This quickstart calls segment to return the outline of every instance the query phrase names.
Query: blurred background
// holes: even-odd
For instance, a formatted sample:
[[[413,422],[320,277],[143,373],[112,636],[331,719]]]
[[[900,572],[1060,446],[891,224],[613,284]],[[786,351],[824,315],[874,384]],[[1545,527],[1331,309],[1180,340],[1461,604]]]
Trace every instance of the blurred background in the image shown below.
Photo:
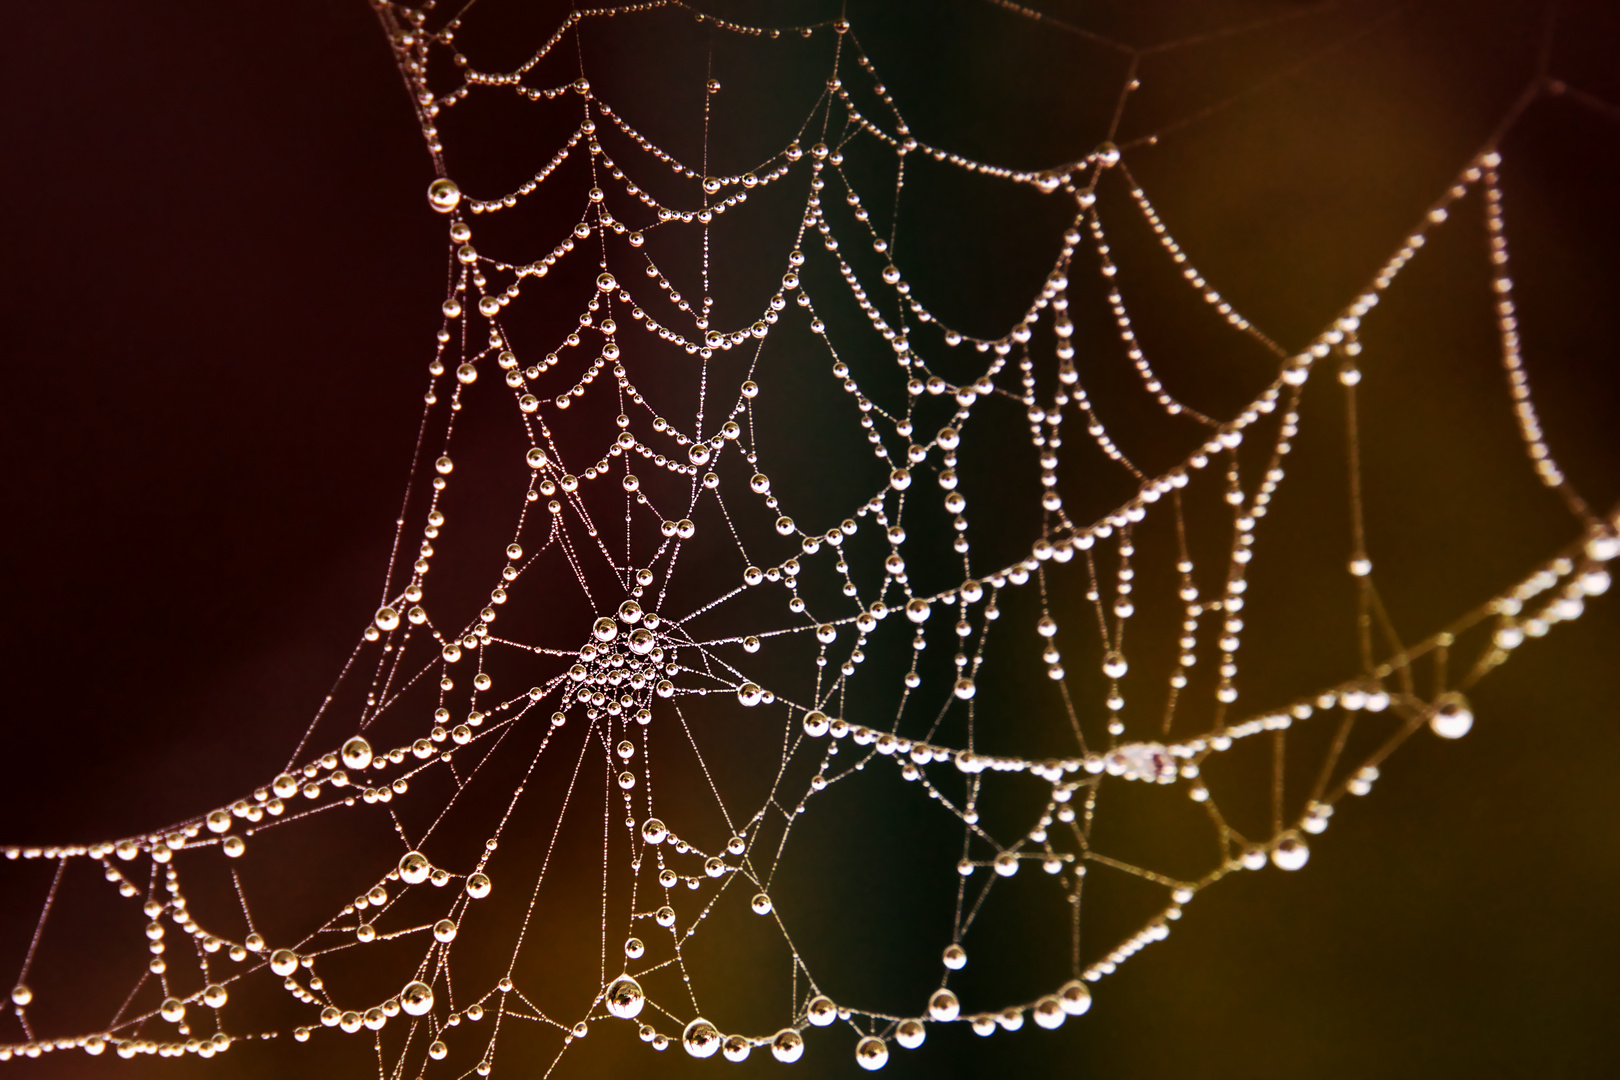
[[[374,608],[407,473],[446,272],[444,222],[423,204],[432,169],[384,38],[367,4],[291,0],[251,9],[63,0],[15,14],[0,50],[8,186],[0,260],[0,439],[4,439],[0,843],[85,842],[155,828],[242,796],[286,760]],[[1472,693],[1477,727],[1456,745],[1421,735],[1392,759],[1372,796],[1343,807],[1300,874],[1241,874],[1199,896],[1171,937],[1096,985],[1093,1011],[1059,1029],[980,1037],[935,1026],[921,1051],[892,1051],[888,1072],[916,1076],[1609,1076],[1620,1064],[1611,1029],[1620,790],[1615,784],[1618,614],[1602,599],[1577,623],[1529,645]],[[846,16],[913,131],[923,141],[1019,169],[1077,160],[1105,139],[1133,56],[1139,81],[1118,124],[1125,162],[1210,282],[1286,348],[1300,348],[1352,298],[1508,112],[1539,68],[1600,100],[1620,103],[1620,17],[1609,4],[1172,2],[1044,2],[1045,24],[989,2],[851,3]],[[1361,399],[1370,545],[1390,614],[1409,640],[1429,634],[1579,536],[1578,524],[1534,480],[1511,421],[1491,315],[1478,194],[1464,200],[1367,322]],[[1550,94],[1535,99],[1501,141],[1507,225],[1531,382],[1553,452],[1593,507],[1608,512],[1620,496],[1620,304],[1617,111]],[[701,155],[703,80],[720,77],[709,140],[712,172],[741,171],[793,135],[826,78],[833,34],[769,42],[732,38],[672,12],[586,25],[577,52],[599,93],[678,157]],[[1258,709],[1355,674],[1339,388],[1312,384],[1303,438],[1255,566],[1242,700]],[[897,248],[916,295],[974,333],[1000,334],[1041,284],[1069,213],[1056,201],[923,167],[907,178]],[[807,832],[795,890],[806,899],[801,947],[852,994],[894,989],[882,974],[907,956],[913,865],[896,852],[923,819],[900,816],[880,835],[866,803],[850,802]],[[1098,191],[1138,329],[1167,382],[1206,411],[1227,414],[1271,379],[1273,360],[1217,327],[1174,278],[1114,175]],[[322,1032],[308,1046],[243,1044],[209,1063],[54,1056],[0,1066],[20,1076],[357,1076],[377,1067],[367,1044]],[[855,1074],[847,1033],[814,1039],[798,1066],[654,1056],[625,1025],[600,1023],[555,1075]],[[444,129],[451,172],[476,194],[533,172],[553,151],[521,111],[472,113]],[[486,69],[510,65],[550,34],[565,5],[484,1],[469,13],[463,47]],[[1077,315],[1093,394],[1131,435],[1128,369],[1110,349],[1098,277],[1074,272]],[[770,293],[779,237],[765,229],[717,240],[716,303],[740,316]],[[1067,934],[1006,908],[984,963],[1007,982],[1068,952]],[[21,963],[51,867],[0,864],[0,973]],[[128,986],[87,932],[54,955],[62,995],[117,1004]],[[850,427],[791,365],[781,371],[783,439]],[[290,902],[315,895],[362,837],[279,858]],[[786,25],[836,16],[835,4],[701,5],[702,11]],[[578,209],[541,207],[510,236],[538,255]],[[813,503],[827,463],[785,458],[780,475]],[[514,1050],[496,1069],[542,1073],[551,1055]],[[1144,434],[1144,466],[1162,467],[1183,451]],[[1070,503],[1115,498],[1105,474]]]

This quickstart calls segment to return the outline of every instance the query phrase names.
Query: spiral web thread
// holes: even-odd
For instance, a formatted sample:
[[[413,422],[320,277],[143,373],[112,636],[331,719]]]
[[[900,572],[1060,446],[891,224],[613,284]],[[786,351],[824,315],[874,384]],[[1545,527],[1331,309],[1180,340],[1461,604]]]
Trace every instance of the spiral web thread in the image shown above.
[[[343,669],[340,685],[370,679],[357,718],[327,717],[325,705],[282,773],[245,799],[156,832],[93,844],[4,849],[6,859],[56,861],[11,999],[22,1038],[0,1046],[0,1059],[71,1049],[211,1057],[237,1041],[279,1032],[241,1028],[229,1004],[243,982],[279,980],[308,1018],[290,1033],[299,1041],[337,1031],[374,1037],[382,1075],[489,1075],[503,1025],[527,1024],[551,1034],[554,1066],[594,1022],[637,1022],[643,1042],[737,1060],[767,1046],[780,1061],[798,1060],[811,1029],[841,1023],[855,1028],[857,1060],[879,1068],[895,1046],[915,1048],[932,1024],[968,1022],[982,1035],[1024,1024],[1054,1027],[1089,1008],[1090,986],[1160,939],[1203,889],[1242,869],[1298,869],[1344,796],[1366,795],[1391,752],[1426,726],[1456,739],[1473,723],[1465,692],[1527,640],[1581,615],[1586,598],[1606,591],[1617,526],[1588,509],[1548,451],[1528,387],[1512,296],[1497,142],[1524,107],[1539,94],[1564,90],[1543,73],[1362,291],[1302,350],[1286,351],[1240,313],[1200,273],[1132,176],[1119,146],[1036,173],[981,163],[919,141],[841,19],[806,27],[748,27],[673,1],[571,14],[526,63],[508,73],[482,72],[473,57],[453,57],[460,84],[429,87],[429,58],[455,55],[460,18],[384,3],[378,7],[439,174],[429,202],[450,220],[454,267],[425,399],[424,434],[442,422],[442,446],[424,435],[380,609]],[[1499,342],[1521,438],[1538,479],[1566,502],[1579,538],[1557,555],[1450,625],[1404,645],[1385,617],[1362,532],[1357,438],[1358,330],[1455,203],[1478,190],[1487,232]],[[916,785],[962,830],[954,925],[944,943],[939,991],[895,1010],[841,999],[821,987],[789,934],[794,898],[770,890],[796,820],[815,812],[819,793],[864,771],[872,784]],[[826,88],[796,138],[750,172],[713,177],[659,148],[579,80],[536,86],[531,75],[586,22],[678,7],[721,32],[759,38],[820,34],[833,40]],[[1359,595],[1360,675],[1259,713],[1237,706],[1245,581],[1302,418],[1297,403],[1318,368],[1331,364],[1350,422],[1351,564]],[[434,828],[517,726],[546,728],[525,782],[546,754],[574,754],[573,784],[590,784],[594,769],[609,807],[603,830],[621,828],[632,893],[602,888],[603,974],[569,1016],[537,1005],[523,965],[552,848],[495,855],[525,784],[505,795],[504,811],[481,852],[440,868],[428,854]],[[842,165],[845,148],[860,142],[897,162],[892,193],[898,209],[907,160],[919,156],[1071,201],[1060,254],[1021,319],[991,341],[955,331],[910,294],[892,232],[882,233]],[[250,898],[230,865],[246,926],[208,925],[187,908],[188,866],[251,857],[255,838],[324,812],[390,816],[401,843],[376,869],[375,886],[299,940],[267,941],[252,929]],[[1211,418],[1182,403],[1161,383],[1133,330],[1127,284],[1112,259],[1097,189],[1118,184],[1210,314],[1275,355],[1275,378],[1234,415]],[[753,406],[777,335],[808,335],[828,361],[889,480],[821,533],[794,518],[756,444]],[[505,379],[507,421],[522,424],[529,483],[489,605],[468,626],[441,625],[430,598],[440,500],[450,484],[476,484],[452,453],[464,388],[478,379]],[[70,1034],[34,1030],[29,971],[74,864],[95,862],[111,887],[144,909],[151,956],[118,1013]],[[1073,978],[1035,998],[965,1012],[950,985],[992,887],[1058,889],[1070,901]],[[723,905],[746,905],[778,930],[791,953],[791,1003],[780,1029],[730,1035],[701,1016],[682,952]],[[1109,429],[1079,381],[1068,290],[1098,283],[1144,392],[1203,442],[1168,472],[1145,474],[1125,452],[1131,436]],[[462,194],[448,164],[435,119],[474,94],[513,94],[539,108],[575,111],[581,122],[548,163],[510,194]],[[812,177],[781,285],[752,325],[710,328],[707,227],[722,216],[742,216],[750,194],[807,174]],[[1040,460],[1042,523],[1025,556],[1002,566],[975,559],[971,505],[955,468],[986,409],[1019,412]],[[1175,570],[1185,611],[1166,712],[1126,725],[1126,629],[1133,613],[1135,527],[1154,514],[1172,519],[1182,544]],[[1213,858],[1202,877],[1181,879],[1115,857],[1090,843],[1101,792],[1113,784],[1164,785],[1207,812]],[[976,681],[993,635],[1043,650],[1050,709],[1073,749],[1057,759],[991,755],[975,749]],[[689,712],[706,698],[731,702],[781,731],[780,758],[768,800],[731,815],[704,761],[705,733]],[[542,355],[518,350],[502,328],[506,307],[536,294],[559,267],[599,259],[597,286],[576,329]],[[733,835],[722,847],[703,849],[660,818],[652,742],[685,744],[701,766]],[[496,882],[534,897],[495,985],[457,985],[450,978],[453,945]],[[583,207],[577,228],[528,264],[504,262],[479,253],[474,227],[527,199],[575,200]],[[1083,964],[1080,904],[1088,872],[1133,875],[1161,893],[1157,914]],[[1201,775],[1206,763],[1247,745],[1272,756],[1269,835],[1243,835],[1225,817]],[[330,955],[366,949],[374,940],[418,943],[419,962],[385,1001],[349,1001],[319,977]],[[712,583],[711,600],[690,612],[662,604],[705,501],[721,512],[732,567]],[[1072,519],[1058,490],[1067,440],[1100,450],[1137,493],[1094,522]],[[597,615],[563,648],[500,636],[502,606],[578,587]],[[1109,684],[1100,712],[1071,695],[1051,596],[1084,596],[1085,622],[1095,613],[1098,643],[1068,658],[1100,666]],[[883,635],[911,640],[913,659],[894,716],[855,719],[865,653]],[[690,357],[680,375],[701,387],[696,414],[672,420],[651,405],[636,383],[648,334]],[[1194,567],[1181,493],[1192,484],[1219,485],[1231,510],[1224,565]],[[799,269],[811,255],[830,260],[870,328],[859,341],[835,344]],[[978,800],[989,783],[1027,784],[1044,794],[1045,809],[1010,833],[980,823]],[[1334,726],[1304,801],[1284,802],[1289,731],[1308,724]],[[379,718],[398,715],[406,690],[439,681],[439,709],[404,721],[419,733],[388,750],[372,746]],[[417,797],[425,776],[448,771],[454,788],[424,834],[408,836],[391,806]],[[1171,739],[1190,671],[1214,664],[1213,722]],[[776,689],[751,667],[762,640],[794,651],[813,693]],[[662,268],[644,249],[655,229],[703,235],[703,266]],[[906,573],[926,547],[950,549],[961,572],[952,588],[919,592]],[[544,676],[526,693],[502,697],[484,671],[485,656],[518,655]],[[575,451],[588,417],[566,411],[593,396],[617,397],[618,422],[606,431],[583,432],[603,450],[594,463]],[[744,634],[706,630],[720,613],[764,593],[772,614]],[[399,898],[438,889],[439,916],[416,925],[390,925]],[[954,650],[954,685],[933,685],[918,669],[925,648]],[[693,194],[683,206],[658,200],[634,180],[659,169]],[[1002,630],[998,620],[1007,597],[1037,594],[1035,625]],[[589,161],[591,192],[546,185],[571,155]],[[809,610],[801,586],[819,576],[840,587],[846,603]],[[941,499],[952,527],[907,530],[912,506]],[[787,557],[761,551],[733,522],[772,523]],[[1237,467],[1239,445],[1261,439],[1269,461],[1257,484]],[[1136,60],[1147,54],[998,0],[1011,13],[1089,37]],[[867,279],[845,258],[848,247],[869,244],[890,262]],[[979,375],[951,382],[937,373],[937,356],[977,359]],[[353,737],[329,750],[315,748],[316,722],[354,725]],[[897,398],[863,385],[890,362],[905,381]],[[625,515],[621,552],[600,509],[605,492]],[[859,82],[888,108],[883,117],[859,108],[846,83]],[[945,403],[947,421],[924,430],[913,418],[929,402]],[[823,196],[842,196],[854,227],[834,227]],[[703,299],[691,302],[672,283],[702,271]],[[856,538],[877,539],[881,565],[859,565]],[[1347,757],[1353,731],[1378,735],[1371,751]],[[675,313],[663,323],[648,311],[656,303]]]

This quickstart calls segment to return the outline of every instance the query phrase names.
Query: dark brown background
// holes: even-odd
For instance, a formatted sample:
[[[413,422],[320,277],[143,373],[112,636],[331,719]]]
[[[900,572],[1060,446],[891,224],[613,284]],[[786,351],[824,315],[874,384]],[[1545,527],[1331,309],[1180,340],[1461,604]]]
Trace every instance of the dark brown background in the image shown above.
[[[233,798],[285,756],[371,606],[412,441],[442,272],[441,222],[422,206],[429,168],[377,25],[364,3],[299,2],[246,9],[185,3],[35,5],[11,19],[0,53],[6,191],[0,318],[4,446],[0,842],[82,841],[149,827]],[[900,1075],[1297,1076],[1601,1076],[1615,1073],[1616,859],[1616,615],[1611,598],[1520,656],[1475,693],[1476,731],[1454,747],[1423,738],[1396,758],[1373,797],[1342,812],[1303,873],[1243,875],[1200,898],[1174,935],[1102,983],[1093,1013],[1056,1034],[932,1032],[925,1050],[890,1059]],[[1349,4],[1234,39],[1148,58],[1121,135],[1148,133],[1285,71],[1289,75],[1126,159],[1211,279],[1286,343],[1301,343],[1347,299],[1493,127],[1531,75],[1547,12],[1541,4]],[[1383,485],[1368,514],[1389,565],[1414,635],[1492,591],[1574,536],[1573,526],[1533,483],[1511,433],[1487,317],[1475,202],[1465,228],[1432,245],[1368,329],[1367,384],[1390,398],[1368,415],[1369,468]],[[1616,120],[1567,101],[1540,100],[1504,140],[1507,210],[1532,378],[1555,451],[1595,505],[1620,495],[1616,360]],[[1081,39],[966,3],[851,7],[851,18],[922,137],[1024,166],[1080,156],[1103,136],[1122,62]],[[933,257],[918,286],[987,324],[1024,285],[1003,246],[1023,219],[979,224],[945,187],[916,197],[950,227],[912,242]],[[68,1058],[2,1066],[20,1076],[361,1074],[371,1066],[287,1046],[180,1064]],[[1064,17],[1122,40],[1148,44],[1289,9],[1258,3],[1069,4]],[[1616,101],[1614,12],[1594,1],[1563,5],[1551,72]],[[591,1048],[615,1075],[697,1071],[673,1052],[657,1060],[618,1030]],[[37,894],[0,887],[1,971],[37,915]],[[854,1063],[814,1042],[799,1072],[845,1076]],[[690,138],[692,119],[670,98],[670,138]],[[769,102],[743,100],[733,122],[770,115]],[[519,139],[490,151],[529,161]],[[758,1052],[742,1072],[778,1069]],[[1311,612],[1327,599],[1289,597]]]

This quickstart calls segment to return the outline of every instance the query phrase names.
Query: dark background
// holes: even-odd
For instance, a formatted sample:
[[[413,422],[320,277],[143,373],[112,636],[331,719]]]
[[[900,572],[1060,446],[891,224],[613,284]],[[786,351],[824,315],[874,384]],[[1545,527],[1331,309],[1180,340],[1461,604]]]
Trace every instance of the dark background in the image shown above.
[[[415,430],[443,271],[442,222],[422,205],[430,168],[376,22],[363,3],[282,3],[271,7],[58,2],[12,18],[0,55],[7,189],[0,317],[4,446],[0,842],[82,841],[149,828],[239,796],[290,751],[374,601]],[[1033,1028],[984,1040],[936,1027],[918,1054],[894,1050],[888,1070],[917,1075],[1598,1076],[1614,1074],[1616,832],[1615,615],[1612,598],[1519,656],[1475,691],[1476,731],[1456,746],[1422,738],[1394,759],[1373,797],[1344,808],[1300,875],[1243,874],[1200,897],[1173,935],[1102,982],[1091,1014],[1052,1035]],[[1159,145],[1128,148],[1125,159],[1210,279],[1286,345],[1299,346],[1354,293],[1495,126],[1533,74],[1548,15],[1542,4],[1067,4],[1066,20],[1141,46],[1299,9],[1301,18],[1145,58],[1119,141],[1164,130]],[[1366,386],[1389,396],[1366,417],[1375,557],[1394,574],[1391,604],[1417,637],[1575,538],[1576,526],[1533,482],[1513,437],[1489,325],[1476,197],[1395,287],[1367,331]],[[1615,252],[1616,115],[1547,97],[1534,103],[1503,141],[1506,205],[1530,374],[1554,451],[1596,508],[1617,496]],[[1023,168],[1078,158],[1104,137],[1126,61],[1121,53],[985,4],[852,6],[849,16],[921,138]],[[915,237],[918,288],[988,333],[1048,254],[1022,214],[919,179],[916,199],[945,226]],[[20,1075],[360,1075],[368,1062],[324,1056],[318,1045],[237,1048],[215,1062],[96,1061],[73,1054],[3,1066]],[[1616,101],[1614,12],[1594,2],[1564,4],[1551,45],[1550,73]],[[624,1031],[590,1045],[614,1075],[696,1070],[674,1050],[655,1060]],[[9,884],[0,897],[9,950],[37,917],[38,890]],[[813,1040],[799,1072],[854,1073],[853,1062]],[[666,138],[690,153],[693,113],[671,94]],[[517,138],[483,150],[516,167],[534,152]],[[744,97],[732,119],[746,132],[772,104]],[[1315,595],[1277,598],[1307,611],[1349,611]],[[650,48],[679,52],[705,40],[674,35]],[[778,1068],[760,1051],[743,1071]],[[97,981],[94,955],[74,977]]]

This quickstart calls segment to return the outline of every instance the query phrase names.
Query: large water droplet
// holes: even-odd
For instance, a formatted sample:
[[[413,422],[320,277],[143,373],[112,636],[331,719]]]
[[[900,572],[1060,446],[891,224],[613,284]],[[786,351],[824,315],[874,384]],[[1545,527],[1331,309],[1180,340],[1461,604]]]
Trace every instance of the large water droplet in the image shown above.
[[[1040,999],[1033,1008],[1032,1014],[1038,1026],[1050,1030],[1061,1026],[1067,1016],[1058,999],[1054,997],[1048,996]]]
[[[936,1021],[947,1022],[955,1020],[960,1015],[960,1006],[958,998],[951,990],[941,988],[931,996],[928,1007],[930,1017]]]
[[[807,1004],[807,1019],[813,1026],[824,1027],[830,1025],[837,1019],[837,1009],[833,1001],[824,995],[818,995]]]
[[[419,981],[412,981],[405,986],[400,994],[400,1006],[408,1015],[421,1016],[431,1011],[434,1003],[434,993],[428,985]]]
[[[401,858],[398,868],[401,879],[408,884],[419,884],[427,880],[432,868],[428,859],[421,853],[417,851],[411,851]]]
[[[1091,1006],[1091,995],[1088,988],[1081,981],[1075,980],[1066,984],[1059,993],[1058,998],[1059,1004],[1065,1013],[1072,1016],[1078,1016],[1087,1012]]]
[[[645,996],[638,982],[628,975],[621,975],[607,988],[605,1000],[606,1007],[613,1016],[625,1019],[631,1019],[639,1015],[645,1002]]]
[[[701,1059],[711,1057],[719,1050],[722,1040],[721,1033],[710,1023],[700,1017],[690,1022],[683,1031],[682,1040],[683,1047],[690,1056]]]
[[[1280,869],[1292,871],[1302,868],[1309,859],[1309,848],[1303,840],[1296,836],[1288,835],[1280,839],[1273,848],[1271,855],[1272,862]]]
[[[873,1071],[883,1068],[888,1062],[889,1054],[886,1041],[869,1035],[859,1041],[856,1048],[856,1061],[864,1070]]]
[[[1457,739],[1467,734],[1472,729],[1473,715],[1468,701],[1461,693],[1453,691],[1443,694],[1435,701],[1429,716],[1429,725],[1435,734],[1448,739]]]
[[[359,736],[354,736],[343,745],[341,753],[342,759],[346,766],[353,769],[363,769],[369,766],[372,760],[372,750],[367,740]]]
[[[804,1039],[796,1029],[788,1028],[779,1031],[772,1041],[772,1054],[779,1062],[788,1063],[796,1062],[802,1057],[804,1048]]]
[[[428,197],[430,204],[435,211],[442,213],[450,213],[459,205],[461,194],[457,185],[448,178],[439,178],[432,182],[428,189]]]

